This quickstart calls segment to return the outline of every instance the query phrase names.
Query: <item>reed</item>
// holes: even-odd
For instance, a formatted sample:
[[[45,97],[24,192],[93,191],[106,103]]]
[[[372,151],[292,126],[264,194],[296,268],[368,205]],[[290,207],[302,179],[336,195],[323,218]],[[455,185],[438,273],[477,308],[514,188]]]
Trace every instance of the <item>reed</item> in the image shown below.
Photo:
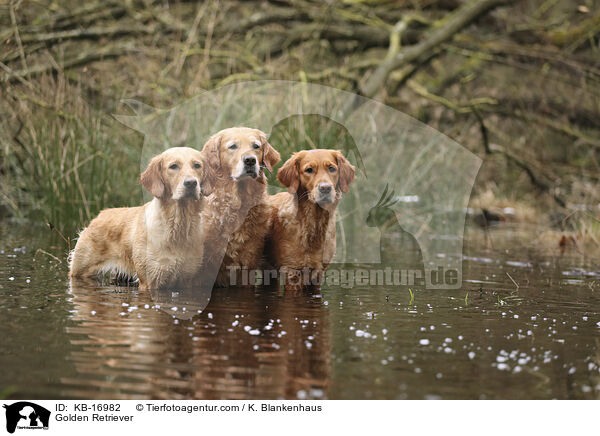
[[[61,232],[71,233],[77,228],[85,226],[98,211],[106,207],[135,204],[141,200],[141,191],[136,187],[139,170],[140,137],[132,134],[124,127],[97,108],[90,106],[83,98],[81,90],[58,75],[40,80],[35,88],[12,96],[6,90],[0,123],[0,141],[2,152],[0,164],[0,195],[8,215],[54,224]]]

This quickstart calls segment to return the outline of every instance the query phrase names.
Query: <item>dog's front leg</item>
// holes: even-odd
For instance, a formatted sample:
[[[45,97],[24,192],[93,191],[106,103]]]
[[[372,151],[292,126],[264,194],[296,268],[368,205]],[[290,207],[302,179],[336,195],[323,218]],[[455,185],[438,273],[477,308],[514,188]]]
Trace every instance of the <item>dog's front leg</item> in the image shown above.
[[[283,277],[284,285],[284,292],[289,293],[296,294],[301,292],[304,286],[304,280],[303,271],[298,269],[294,269],[289,267],[282,267],[280,271],[281,277]]]
[[[324,269],[320,268],[315,269],[311,269],[310,274],[310,282],[306,288],[314,293],[320,292],[321,288],[324,278]]]

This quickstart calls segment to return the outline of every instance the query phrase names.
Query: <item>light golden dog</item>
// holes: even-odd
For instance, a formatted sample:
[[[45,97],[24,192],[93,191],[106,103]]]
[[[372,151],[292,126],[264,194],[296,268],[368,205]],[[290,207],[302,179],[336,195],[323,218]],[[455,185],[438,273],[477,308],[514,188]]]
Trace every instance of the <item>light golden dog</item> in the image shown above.
[[[71,255],[70,278],[77,281],[93,281],[100,272],[115,272],[131,276],[137,275],[140,288],[155,289],[169,287],[187,287],[192,285],[201,266],[205,236],[200,215],[204,202],[203,197],[212,193],[214,178],[200,151],[185,147],[174,147],[153,158],[147,168],[141,175],[140,182],[155,198],[141,207],[107,209],[100,213],[81,234]]]
[[[272,207],[272,225],[266,249],[270,262],[285,275],[285,289],[297,289],[307,286],[320,286],[324,271],[335,254],[336,246],[336,210],[343,193],[349,192],[349,187],[355,176],[355,169],[339,150],[315,149],[297,152],[278,170],[277,178],[289,191],[270,196],[269,203]],[[305,276],[310,280],[307,284]]]
[[[221,287],[232,285],[231,275],[236,268],[256,269],[262,260],[265,237],[269,229],[271,215],[267,201],[267,182],[263,169],[271,171],[280,159],[279,153],[268,143],[265,133],[259,130],[243,127],[224,129],[212,136],[202,148],[216,176],[215,192],[207,199],[207,204],[202,213],[202,219],[209,235],[205,257],[205,262],[217,275],[215,285]]]

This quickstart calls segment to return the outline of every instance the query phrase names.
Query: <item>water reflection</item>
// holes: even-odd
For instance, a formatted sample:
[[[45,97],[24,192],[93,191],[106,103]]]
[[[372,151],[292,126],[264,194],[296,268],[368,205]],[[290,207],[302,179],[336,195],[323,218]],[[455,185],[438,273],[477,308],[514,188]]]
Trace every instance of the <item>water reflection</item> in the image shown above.
[[[320,296],[300,295],[281,295],[278,291],[241,288],[215,289],[209,303],[206,292],[164,292],[155,295],[124,288],[94,289],[74,286],[71,290],[75,310],[73,316],[78,323],[67,330],[78,350],[69,355],[79,374],[77,378],[63,378],[64,395],[82,397],[220,399],[326,397],[330,370],[330,336],[328,318]]]

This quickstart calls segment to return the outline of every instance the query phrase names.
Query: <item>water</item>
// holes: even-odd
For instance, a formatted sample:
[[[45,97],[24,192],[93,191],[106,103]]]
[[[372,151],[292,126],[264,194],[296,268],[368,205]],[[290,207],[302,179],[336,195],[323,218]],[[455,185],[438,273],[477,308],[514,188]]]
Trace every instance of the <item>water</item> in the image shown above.
[[[484,233],[471,228],[465,252],[463,289],[451,291],[414,289],[412,298],[407,288],[323,288],[320,295],[287,295],[276,290],[223,289],[214,291],[208,305],[199,313],[205,302],[192,300],[185,294],[163,293],[159,296],[127,288],[68,289],[64,244],[44,228],[0,225],[0,396],[11,398],[174,399],[314,398],[319,399],[501,399],[600,398],[600,266],[575,256],[541,253],[514,245],[514,232],[492,233],[494,249],[486,248]]]

